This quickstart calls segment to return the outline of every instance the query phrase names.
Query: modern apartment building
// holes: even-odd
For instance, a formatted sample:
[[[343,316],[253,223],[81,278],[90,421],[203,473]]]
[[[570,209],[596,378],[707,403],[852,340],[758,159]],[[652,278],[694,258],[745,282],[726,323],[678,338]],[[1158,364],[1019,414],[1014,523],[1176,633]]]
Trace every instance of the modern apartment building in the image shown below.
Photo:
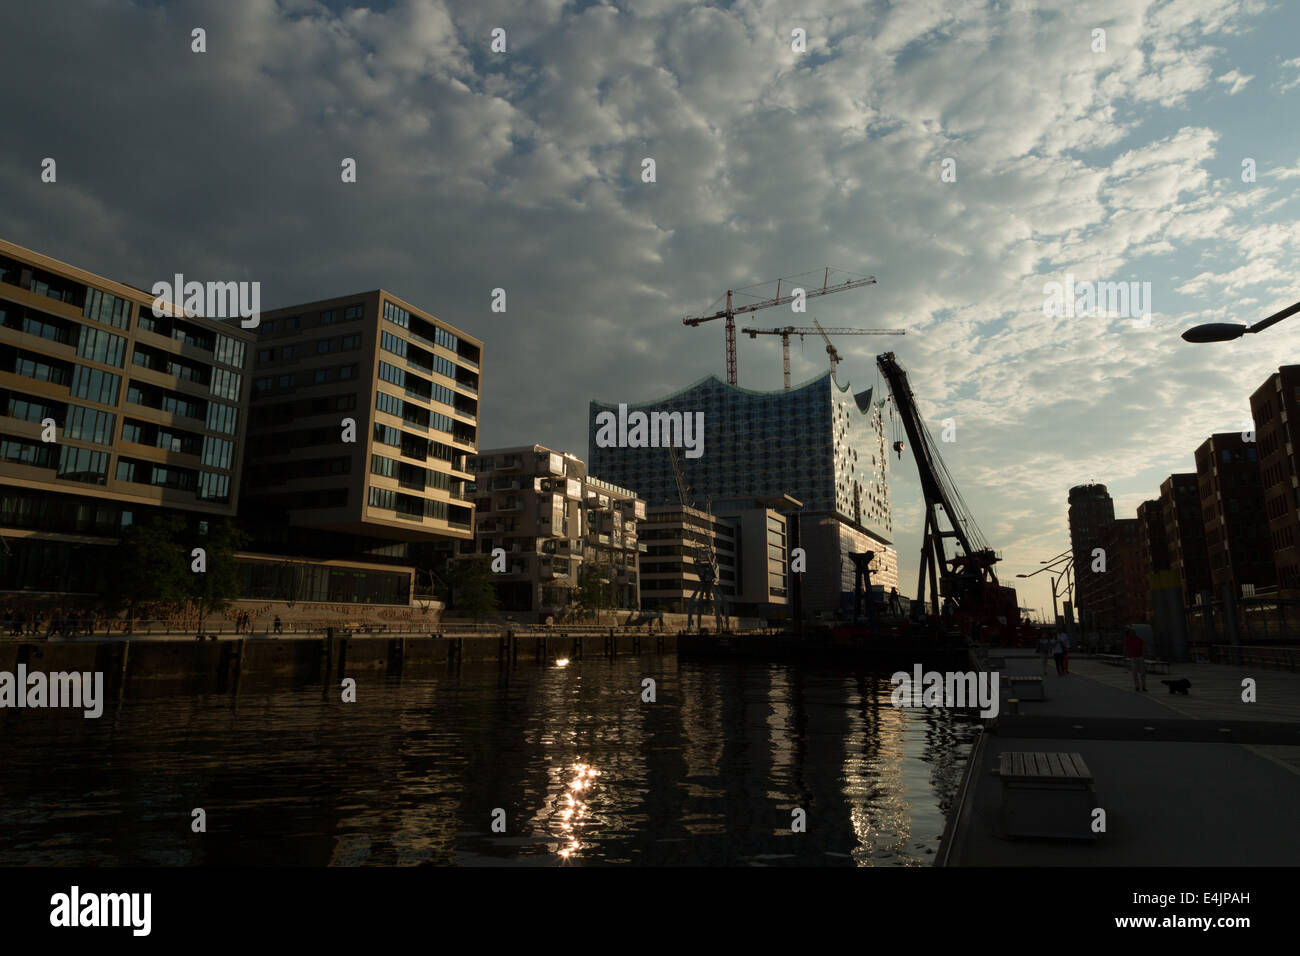
[[[1115,519],[1112,527],[1111,546],[1108,550],[1119,589],[1117,600],[1118,623],[1123,626],[1149,621],[1150,582],[1144,571],[1144,563],[1141,551],[1141,524],[1137,518]]]
[[[897,554],[894,548],[882,403],[870,389],[855,394],[828,372],[791,390],[759,391],[728,385],[712,375],[678,392],[647,402],[613,404],[596,401],[590,403],[589,456],[593,471],[634,490],[652,506],[681,506],[667,438],[657,433],[666,422],[703,420],[696,447],[680,447],[676,456],[695,508],[707,505],[715,516],[751,509],[757,499],[790,496],[803,506],[785,513],[788,520],[797,514],[800,527],[826,519],[826,535],[799,538],[807,553],[808,569],[803,580],[810,597],[803,602],[806,615],[839,610],[852,593],[852,564],[843,557],[850,550],[874,550],[879,557],[882,580],[897,581]],[[644,442],[630,426],[639,413],[656,425],[652,440]],[[618,418],[617,443],[608,442],[610,414]],[[807,587],[814,581],[839,583],[841,587]]]
[[[466,485],[474,479],[465,460],[477,451],[480,380],[483,343],[382,289],[273,310],[265,313],[257,330],[246,475],[239,515],[257,538],[250,550],[299,557],[297,564],[265,560],[248,563],[246,593],[251,597],[408,604],[416,549],[445,540],[473,538],[473,507]]]
[[[1300,420],[1300,365],[1287,365],[1273,374],[1252,394],[1250,402],[1255,425],[1261,484],[1270,542],[1280,592],[1285,598],[1300,595],[1300,466],[1289,422]]]
[[[239,491],[249,379],[245,372],[254,335],[237,321],[188,316],[167,302],[164,316],[154,317],[153,294],[94,274],[5,241],[0,241],[0,490],[0,590],[102,594],[106,550],[117,542],[123,528],[154,513],[178,513],[197,521],[233,516]]]
[[[527,612],[538,620],[557,619],[580,603],[579,591],[588,579],[599,583],[614,608],[631,609],[640,606],[638,555],[645,548],[639,544],[637,522],[646,516],[645,503],[631,491],[590,475],[580,458],[539,445],[485,450],[469,458],[468,467],[475,478],[470,490],[477,507],[476,539],[459,543],[455,553],[491,555],[497,547],[505,551],[506,569],[493,575],[502,611]]]
[[[1216,600],[1221,598],[1226,586],[1236,599],[1251,594],[1255,588],[1272,588],[1276,580],[1256,444],[1244,440],[1240,432],[1214,434],[1199,446],[1195,453],[1202,516],[1211,582]]]
[[[1177,473],[1169,476],[1161,485],[1161,506],[1169,552],[1170,570],[1177,575],[1182,588],[1184,607],[1190,607],[1198,603],[1201,596],[1210,592],[1212,587],[1202,514],[1199,483],[1197,473]]]

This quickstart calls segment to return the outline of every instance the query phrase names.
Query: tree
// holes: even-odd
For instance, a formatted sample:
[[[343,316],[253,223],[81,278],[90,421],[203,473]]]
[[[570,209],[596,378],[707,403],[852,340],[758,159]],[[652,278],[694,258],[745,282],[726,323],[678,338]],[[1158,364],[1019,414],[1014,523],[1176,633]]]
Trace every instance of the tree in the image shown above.
[[[584,562],[579,569],[579,584],[577,589],[576,602],[577,607],[587,614],[598,614],[600,610],[614,607],[615,590],[612,582],[613,572],[612,568],[608,563]]]
[[[449,607],[473,617],[477,623],[481,618],[495,614],[499,606],[495,589],[493,585],[490,557],[480,555],[475,557],[449,561],[443,571],[440,579],[444,582]]]
[[[227,519],[209,523],[207,534],[192,534],[188,553],[191,557],[185,594],[198,614],[198,633],[203,633],[203,621],[212,613],[223,610],[239,595],[240,581],[239,566],[234,554],[247,543],[248,536]],[[195,571],[193,552],[197,547],[204,550],[205,571]]]
[[[184,530],[184,522],[180,517],[159,515],[139,524],[133,524],[124,531],[121,541],[113,551],[113,558],[109,572],[109,596],[118,609],[126,609],[132,630],[139,605],[152,602],[181,600],[185,595],[188,582],[185,555],[179,539]]]

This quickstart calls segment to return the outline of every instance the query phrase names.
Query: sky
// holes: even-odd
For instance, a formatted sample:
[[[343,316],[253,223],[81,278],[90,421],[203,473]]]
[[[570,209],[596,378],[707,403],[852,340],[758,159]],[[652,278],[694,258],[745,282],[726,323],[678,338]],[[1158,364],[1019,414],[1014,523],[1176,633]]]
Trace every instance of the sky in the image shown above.
[[[710,310],[725,291],[827,267],[877,277],[876,285],[809,301],[806,315],[765,309],[740,324],[906,328],[905,337],[840,337],[840,378],[856,390],[878,382],[873,356],[891,348],[906,368],[931,431],[953,425],[941,451],[975,519],[1028,607],[1051,608],[1046,576],[1014,580],[1068,547],[1067,489],[1102,481],[1126,517],[1172,472],[1193,469],[1193,449],[1213,431],[1242,431],[1251,391],[1297,351],[1300,318],[1228,344],[1188,345],[1178,335],[1202,321],[1253,322],[1300,299],[1296,187],[1300,185],[1300,5],[1287,0],[771,2],[376,1],[79,2],[8,4],[0,51],[6,118],[0,153],[0,237],[144,289],[178,272],[204,280],[260,281],[263,309],[382,287],[485,341],[480,447],[539,442],[586,458],[588,401],[646,401],[725,370],[722,323],[686,328],[680,319]],[[923,514],[915,468],[909,456],[891,463],[894,524],[905,594],[914,590]],[[1139,283],[1147,309],[1051,311],[1047,288],[1071,281]],[[781,388],[780,340],[739,336],[740,385]],[[821,374],[827,355],[817,340],[792,342],[794,382]],[[56,159],[56,182],[41,181],[43,159]],[[356,160],[356,182],[342,182],[343,159]],[[505,289],[506,312],[492,312],[493,289]]]

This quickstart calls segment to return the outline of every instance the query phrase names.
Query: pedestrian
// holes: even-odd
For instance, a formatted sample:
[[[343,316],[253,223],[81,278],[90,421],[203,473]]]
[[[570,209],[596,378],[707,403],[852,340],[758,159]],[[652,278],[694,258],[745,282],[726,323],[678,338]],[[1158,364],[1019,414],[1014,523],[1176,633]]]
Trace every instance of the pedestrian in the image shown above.
[[[1052,643],[1045,632],[1040,632],[1036,648],[1041,661],[1042,672],[1045,677],[1047,670],[1047,665],[1051,650]]]
[[[1145,680],[1144,641],[1137,633],[1135,628],[1131,626],[1126,630],[1123,644],[1124,656],[1128,659],[1134,682],[1135,691],[1145,692],[1147,690]]]
[[[282,624],[280,616],[277,614],[274,618],[274,633],[278,635],[282,633]]]
[[[1069,635],[1063,630],[1057,634],[1054,649],[1054,657],[1058,676],[1063,676],[1068,673],[1067,657],[1069,646]]]
[[[897,588],[892,587],[889,598],[889,613],[893,616],[902,617],[902,613],[901,600]]]

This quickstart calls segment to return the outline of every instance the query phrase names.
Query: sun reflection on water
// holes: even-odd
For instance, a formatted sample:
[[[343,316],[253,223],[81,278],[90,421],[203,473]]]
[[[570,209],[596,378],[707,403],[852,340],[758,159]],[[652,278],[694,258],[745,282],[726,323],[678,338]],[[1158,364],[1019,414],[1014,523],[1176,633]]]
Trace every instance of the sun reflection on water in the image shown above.
[[[585,797],[594,787],[601,772],[589,764],[579,762],[572,765],[568,770],[573,776],[560,800],[562,808],[559,814],[561,845],[557,852],[562,859],[569,860],[585,846],[580,839],[581,832],[590,824],[590,806]]]

